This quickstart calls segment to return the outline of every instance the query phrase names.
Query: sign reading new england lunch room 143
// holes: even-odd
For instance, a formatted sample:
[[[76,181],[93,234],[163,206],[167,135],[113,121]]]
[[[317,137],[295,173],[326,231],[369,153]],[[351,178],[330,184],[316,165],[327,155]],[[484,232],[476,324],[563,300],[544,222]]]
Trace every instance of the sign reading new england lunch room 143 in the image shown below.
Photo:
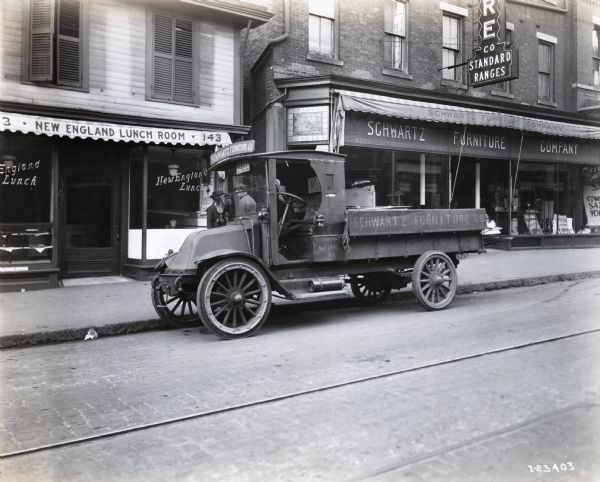
[[[500,19],[500,14],[504,7],[503,0],[479,0],[479,31],[480,43],[479,48],[474,49],[474,56],[467,63],[468,68],[469,86],[476,87],[507,81],[518,77],[518,51],[507,47],[505,42],[500,41],[501,24]]]

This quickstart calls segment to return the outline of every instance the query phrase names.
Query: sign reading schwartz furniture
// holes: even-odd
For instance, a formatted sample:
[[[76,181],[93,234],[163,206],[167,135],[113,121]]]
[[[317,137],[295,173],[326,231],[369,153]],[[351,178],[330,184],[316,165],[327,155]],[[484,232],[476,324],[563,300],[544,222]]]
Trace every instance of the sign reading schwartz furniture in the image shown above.
[[[32,134],[76,138],[90,138],[96,140],[106,140],[132,142],[140,142],[177,145],[193,145],[197,146],[212,145],[223,146],[231,144],[230,135],[225,131],[204,131],[180,129],[172,129],[136,126],[65,119],[0,112],[0,130],[7,130],[11,132],[34,133]]]
[[[474,56],[467,63],[468,68],[469,86],[476,87],[507,81],[518,77],[518,51],[508,48],[505,42],[500,41],[501,24],[500,19],[500,13],[504,8],[501,0],[479,0],[479,29],[480,47],[474,50]]]
[[[344,145],[432,153],[471,156],[484,158],[517,159],[521,148],[521,159],[588,164],[597,165],[600,158],[600,143],[594,140],[552,135],[547,136],[526,132],[521,140],[521,131],[469,125],[465,126],[427,122],[350,112],[346,117],[344,129]]]

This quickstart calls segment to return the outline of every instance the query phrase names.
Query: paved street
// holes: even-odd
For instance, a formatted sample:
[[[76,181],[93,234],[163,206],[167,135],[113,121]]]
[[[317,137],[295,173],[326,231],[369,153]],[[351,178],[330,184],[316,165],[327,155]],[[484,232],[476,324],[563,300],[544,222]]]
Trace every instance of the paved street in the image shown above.
[[[195,328],[100,339],[93,341],[1,351],[2,373],[0,452],[5,454],[190,416],[198,417],[105,438],[2,459],[2,476],[10,480],[348,480],[594,480],[600,472],[600,429],[599,380],[600,353],[599,280],[586,280],[459,296],[448,311],[434,313],[424,312],[413,299],[375,308],[298,312],[275,312],[258,337],[226,343]]]

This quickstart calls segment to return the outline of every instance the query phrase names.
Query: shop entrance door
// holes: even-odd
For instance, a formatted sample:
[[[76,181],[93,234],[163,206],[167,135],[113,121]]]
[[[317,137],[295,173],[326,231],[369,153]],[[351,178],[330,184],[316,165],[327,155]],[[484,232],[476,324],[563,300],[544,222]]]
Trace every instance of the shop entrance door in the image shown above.
[[[77,149],[69,149],[70,153],[62,160],[60,168],[61,175],[59,201],[62,221],[61,238],[61,278],[118,274],[120,263],[120,244],[119,189],[118,164],[115,158],[111,160],[103,150],[101,156],[93,152],[94,148],[87,145],[87,154]],[[76,152],[81,152],[81,156],[77,156]]]

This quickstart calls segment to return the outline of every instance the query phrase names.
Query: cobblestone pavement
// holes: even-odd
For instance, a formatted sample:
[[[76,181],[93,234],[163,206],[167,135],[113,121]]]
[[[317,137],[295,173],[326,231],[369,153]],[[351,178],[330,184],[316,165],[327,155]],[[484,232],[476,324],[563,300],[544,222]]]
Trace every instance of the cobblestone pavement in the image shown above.
[[[93,442],[3,460],[2,475],[10,480],[138,480],[158,479],[221,480],[343,480],[354,477],[387,480],[415,479],[530,480],[591,480],[598,471],[598,377],[600,334],[590,334],[395,375]],[[442,314],[420,312],[413,301],[364,311],[335,310],[327,313],[314,313],[308,322],[303,313],[272,321],[262,336],[235,342],[223,342],[184,330],[1,352],[3,391],[0,395],[2,452],[44,444],[262,399],[428,364],[516,344],[600,328],[595,311],[600,290],[597,279],[463,297]],[[552,463],[573,463],[575,471],[531,474],[528,467]]]

